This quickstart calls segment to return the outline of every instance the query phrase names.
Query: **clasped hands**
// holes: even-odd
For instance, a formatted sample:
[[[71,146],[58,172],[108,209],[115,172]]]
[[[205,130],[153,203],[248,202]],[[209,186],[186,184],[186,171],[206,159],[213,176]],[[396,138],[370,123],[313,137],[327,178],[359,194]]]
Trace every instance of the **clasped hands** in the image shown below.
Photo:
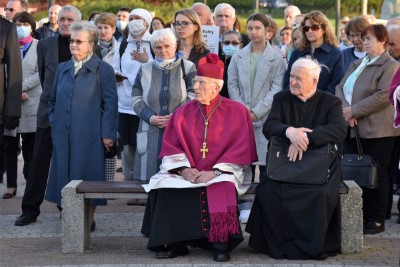
[[[287,156],[291,162],[292,161],[301,160],[304,152],[308,149],[309,141],[309,140],[306,134],[308,132],[312,132],[312,130],[308,128],[302,127],[299,128],[289,127],[286,132],[286,135],[289,139],[291,143],[289,147],[288,153]]]
[[[150,124],[156,126],[160,128],[165,128],[167,125],[170,119],[171,115],[167,115],[163,116],[153,115],[150,119]]]
[[[343,113],[343,115],[348,125],[348,126],[353,127],[356,125],[357,125],[357,120],[354,116],[352,112],[351,107],[343,107],[342,111]]]
[[[184,168],[180,173],[184,178],[186,180],[190,182],[195,184],[202,183],[206,183],[213,179],[217,176],[214,171],[199,171],[195,168]]]

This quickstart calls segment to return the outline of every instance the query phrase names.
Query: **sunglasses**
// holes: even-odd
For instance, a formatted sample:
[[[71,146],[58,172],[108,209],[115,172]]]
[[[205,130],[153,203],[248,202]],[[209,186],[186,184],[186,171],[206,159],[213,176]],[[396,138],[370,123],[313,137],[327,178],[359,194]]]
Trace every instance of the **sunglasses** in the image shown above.
[[[222,43],[225,45],[231,45],[236,46],[240,45],[240,42],[234,41],[223,41]]]
[[[312,31],[318,31],[321,27],[321,25],[313,24],[315,25],[309,26],[303,26],[303,28],[302,28],[304,32],[308,32],[311,28]]]
[[[71,44],[77,43],[75,44],[80,45],[84,42],[90,42],[88,41],[77,40],[79,39],[76,40],[74,39],[70,39],[69,42]]]
[[[183,28],[184,28],[188,27],[189,24],[194,24],[191,22],[183,21],[181,22],[177,21],[174,23],[171,24],[176,28],[179,26]]]
[[[11,8],[6,8],[8,7],[4,8],[4,11],[7,12],[7,11],[12,12],[17,9]]]

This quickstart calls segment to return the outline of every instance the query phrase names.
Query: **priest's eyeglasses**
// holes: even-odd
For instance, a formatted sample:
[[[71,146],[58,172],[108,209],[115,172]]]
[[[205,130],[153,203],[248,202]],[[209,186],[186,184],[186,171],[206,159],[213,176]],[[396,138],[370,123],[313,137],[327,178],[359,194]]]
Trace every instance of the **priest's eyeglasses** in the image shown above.
[[[193,85],[197,85],[195,84],[199,83],[201,87],[207,87],[208,83],[209,84],[208,82],[201,80],[197,79],[193,79]],[[212,83],[213,83],[217,85],[217,83],[215,82],[209,82]]]

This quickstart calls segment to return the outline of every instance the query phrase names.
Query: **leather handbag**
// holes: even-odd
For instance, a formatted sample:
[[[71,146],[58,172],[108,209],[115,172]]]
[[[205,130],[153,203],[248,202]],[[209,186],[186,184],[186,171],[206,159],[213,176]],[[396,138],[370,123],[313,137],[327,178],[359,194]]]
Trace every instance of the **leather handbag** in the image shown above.
[[[376,189],[378,186],[377,165],[373,158],[368,155],[364,155],[357,127],[355,125],[354,130],[357,146],[357,154],[345,154],[341,155],[342,180],[354,180],[360,187],[370,189]]]
[[[267,176],[271,179],[277,181],[302,184],[323,184],[327,182],[331,175],[330,167],[334,159],[338,156],[337,151],[334,145],[329,143],[321,147],[305,151],[301,160],[291,161],[290,162],[287,156],[290,143],[288,140],[278,137],[273,137],[269,142],[269,147],[267,155]]]

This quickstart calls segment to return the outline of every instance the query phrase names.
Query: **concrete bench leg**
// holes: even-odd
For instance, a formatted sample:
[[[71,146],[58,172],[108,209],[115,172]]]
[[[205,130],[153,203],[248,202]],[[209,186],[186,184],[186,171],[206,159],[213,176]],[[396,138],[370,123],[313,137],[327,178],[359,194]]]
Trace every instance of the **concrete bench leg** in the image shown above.
[[[348,194],[340,194],[341,216],[341,251],[343,254],[352,253],[358,253],[362,252],[363,248],[363,222],[362,199],[362,189],[353,181],[344,181],[349,188]]]
[[[89,201],[84,199],[84,195],[76,193],[76,187],[83,181],[79,180],[73,180],[62,189],[62,205],[63,209],[62,214],[62,235],[61,233],[62,249],[62,253],[83,253],[90,244],[89,207]]]

